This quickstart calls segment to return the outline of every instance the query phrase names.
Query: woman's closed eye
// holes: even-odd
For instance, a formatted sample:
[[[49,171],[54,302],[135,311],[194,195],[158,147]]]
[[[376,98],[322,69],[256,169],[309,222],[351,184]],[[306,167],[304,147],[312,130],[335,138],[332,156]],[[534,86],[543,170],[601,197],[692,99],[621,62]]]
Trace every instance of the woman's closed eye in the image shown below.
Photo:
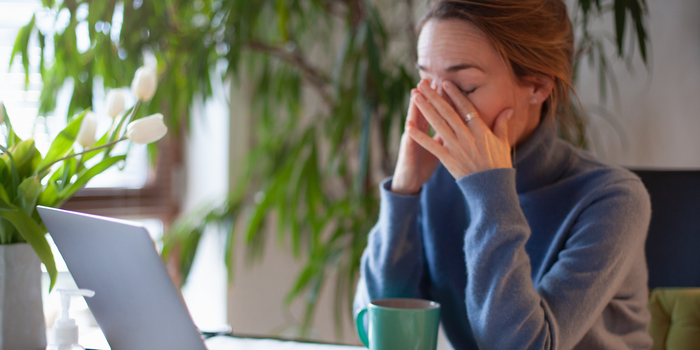
[[[463,89],[460,87],[458,87],[459,89],[465,96],[470,94],[474,92],[478,87],[475,87],[468,90]]]

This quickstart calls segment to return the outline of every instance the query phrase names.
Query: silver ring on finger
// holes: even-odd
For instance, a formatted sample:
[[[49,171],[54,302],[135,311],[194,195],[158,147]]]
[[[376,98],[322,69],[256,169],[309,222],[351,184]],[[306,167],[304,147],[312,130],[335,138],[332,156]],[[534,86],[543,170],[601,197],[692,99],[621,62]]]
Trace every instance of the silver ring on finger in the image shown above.
[[[476,118],[478,118],[478,114],[475,112],[470,112],[465,115],[465,123],[467,123],[472,120]]]

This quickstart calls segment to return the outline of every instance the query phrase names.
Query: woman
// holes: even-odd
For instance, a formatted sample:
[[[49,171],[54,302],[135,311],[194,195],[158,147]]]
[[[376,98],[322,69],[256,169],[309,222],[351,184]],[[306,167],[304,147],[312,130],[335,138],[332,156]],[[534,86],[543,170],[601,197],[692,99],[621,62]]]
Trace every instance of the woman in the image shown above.
[[[369,235],[369,242],[362,259],[361,276],[355,301],[356,310],[377,298],[412,297],[432,299],[442,304],[442,325],[455,349],[649,349],[647,298],[647,269],[643,250],[650,217],[649,196],[639,179],[626,170],[601,163],[557,138],[556,120],[560,131],[566,130],[572,73],[573,33],[564,3],[559,0],[435,0],[421,25],[417,51],[421,81],[413,92],[394,177],[382,182],[380,219]],[[435,137],[428,136],[429,125],[435,130]]]

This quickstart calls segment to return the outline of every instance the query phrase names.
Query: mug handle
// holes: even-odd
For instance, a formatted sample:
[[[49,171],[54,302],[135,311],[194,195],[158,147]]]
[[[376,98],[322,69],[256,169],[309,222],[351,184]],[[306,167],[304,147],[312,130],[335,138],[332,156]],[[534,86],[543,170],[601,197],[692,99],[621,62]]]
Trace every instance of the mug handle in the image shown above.
[[[369,343],[367,333],[365,329],[364,322],[364,315],[367,313],[368,309],[366,308],[362,308],[356,315],[355,322],[356,320],[356,329],[360,339],[365,346],[365,347],[369,348]]]

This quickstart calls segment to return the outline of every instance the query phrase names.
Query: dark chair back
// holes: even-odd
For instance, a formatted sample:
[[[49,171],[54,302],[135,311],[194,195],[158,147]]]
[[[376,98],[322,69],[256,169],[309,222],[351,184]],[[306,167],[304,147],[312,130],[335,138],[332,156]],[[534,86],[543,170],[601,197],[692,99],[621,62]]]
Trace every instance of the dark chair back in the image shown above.
[[[651,221],[646,246],[646,254],[649,271],[649,288],[664,287],[700,287],[700,171],[637,170],[633,170],[641,179],[650,194],[652,210]]]

